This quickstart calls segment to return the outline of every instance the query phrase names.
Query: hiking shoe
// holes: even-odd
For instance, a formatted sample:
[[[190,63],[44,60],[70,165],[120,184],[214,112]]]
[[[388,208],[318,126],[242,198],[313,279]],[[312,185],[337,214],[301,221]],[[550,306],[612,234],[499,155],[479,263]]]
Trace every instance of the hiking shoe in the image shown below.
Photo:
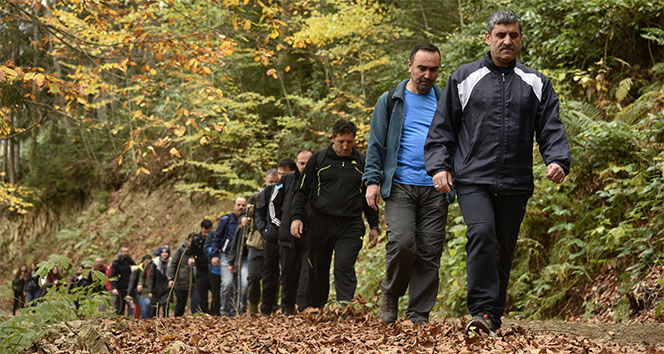
[[[383,294],[380,309],[380,318],[382,321],[387,323],[396,321],[398,314],[398,298],[391,296],[392,295]]]
[[[249,314],[257,314],[258,312],[258,306],[257,304],[249,303]]]
[[[482,331],[489,336],[493,335],[493,326],[492,321],[488,314],[484,314],[478,315],[473,316],[471,320],[466,324],[465,331],[467,336],[471,336],[471,334],[480,335]]]

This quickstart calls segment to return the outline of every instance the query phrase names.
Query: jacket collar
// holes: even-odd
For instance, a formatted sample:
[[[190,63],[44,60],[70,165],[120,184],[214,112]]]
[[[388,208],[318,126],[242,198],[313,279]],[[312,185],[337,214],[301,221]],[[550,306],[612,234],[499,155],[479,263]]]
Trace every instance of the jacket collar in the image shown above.
[[[359,155],[359,154],[355,148],[353,146],[351,153],[348,157],[342,157],[338,156],[332,147],[332,142],[328,147],[326,152],[327,156],[333,159],[357,159]]]
[[[404,100],[405,92],[407,84],[410,79],[407,79],[403,80],[398,84],[396,89],[393,95],[394,98],[397,98],[403,101]],[[441,98],[443,91],[441,87],[434,83],[433,87],[432,87],[435,91],[436,98]]]
[[[497,66],[493,61],[491,57],[491,52],[487,51],[484,59],[485,63],[489,69],[495,72],[498,72],[505,73],[513,70],[517,63],[516,59],[512,61],[509,65],[505,67],[503,66]]]

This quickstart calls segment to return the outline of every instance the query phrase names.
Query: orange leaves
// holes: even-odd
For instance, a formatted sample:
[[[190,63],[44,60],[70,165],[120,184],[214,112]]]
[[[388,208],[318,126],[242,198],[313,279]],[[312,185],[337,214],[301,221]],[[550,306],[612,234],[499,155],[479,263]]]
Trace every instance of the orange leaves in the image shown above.
[[[277,73],[278,72],[274,69],[269,69],[268,71],[267,69],[266,75],[271,76],[275,79],[277,79],[278,78]]]

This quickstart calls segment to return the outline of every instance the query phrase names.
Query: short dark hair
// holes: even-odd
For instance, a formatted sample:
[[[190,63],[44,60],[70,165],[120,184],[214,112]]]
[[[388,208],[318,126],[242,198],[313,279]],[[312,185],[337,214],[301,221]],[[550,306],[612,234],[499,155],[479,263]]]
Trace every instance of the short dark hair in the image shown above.
[[[280,160],[278,164],[278,168],[287,168],[291,171],[293,171],[297,168],[296,164],[293,159],[289,158],[284,158]]]
[[[335,122],[335,123],[333,127],[333,136],[337,136],[339,134],[346,134],[351,133],[355,136],[357,130],[355,124],[345,119],[340,119]]]
[[[151,260],[152,258],[152,256],[148,254],[146,254],[142,256],[142,260]]]
[[[304,152],[308,152],[313,154],[313,151],[311,149],[307,148],[303,148],[301,149],[297,152],[295,156],[297,157],[298,156],[302,153]]]
[[[410,58],[410,62],[412,63],[417,52],[421,50],[433,53],[436,53],[441,57],[439,49],[434,45],[429,43],[423,42],[414,46],[412,50],[411,51]]]
[[[520,17],[512,10],[503,9],[495,12],[489,16],[487,23],[487,31],[490,35],[493,29],[496,24],[512,24],[518,22],[519,26],[519,31],[522,32],[522,21]]]
[[[212,221],[208,219],[204,219],[201,223],[200,226],[205,229],[209,229],[212,228]]]

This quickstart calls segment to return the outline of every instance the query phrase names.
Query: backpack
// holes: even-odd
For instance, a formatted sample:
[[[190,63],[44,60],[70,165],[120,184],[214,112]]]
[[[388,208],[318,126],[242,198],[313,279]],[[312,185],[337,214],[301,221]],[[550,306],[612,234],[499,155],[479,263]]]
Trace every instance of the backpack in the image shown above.
[[[109,278],[111,277],[113,262],[111,262],[107,267],[105,275]],[[105,283],[105,287],[108,291],[112,290],[112,288],[111,281],[109,280]]]
[[[394,108],[396,100],[393,96],[395,92],[397,87],[394,87],[389,90],[387,98],[387,125],[389,128],[389,124],[391,119],[392,112]]]

